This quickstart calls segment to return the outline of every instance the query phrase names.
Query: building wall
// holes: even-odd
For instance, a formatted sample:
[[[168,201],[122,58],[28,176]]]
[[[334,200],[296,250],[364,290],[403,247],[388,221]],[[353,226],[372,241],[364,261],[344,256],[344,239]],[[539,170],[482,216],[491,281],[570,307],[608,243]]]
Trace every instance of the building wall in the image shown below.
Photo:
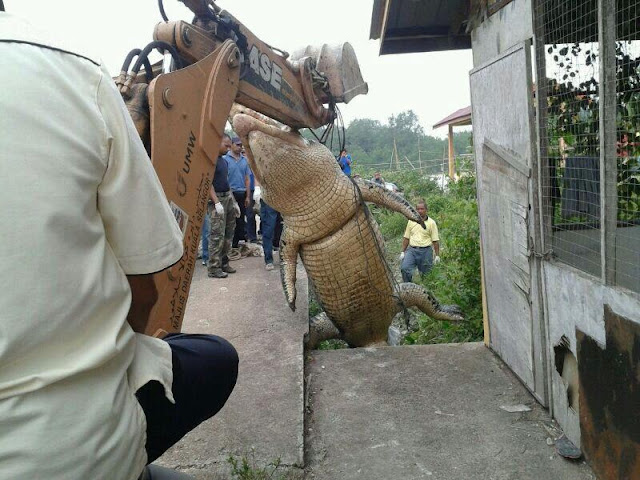
[[[544,281],[544,297],[548,328],[551,377],[554,392],[552,403],[554,416],[563,428],[569,439],[577,445],[581,443],[579,409],[569,407],[569,395],[561,395],[572,385],[577,388],[577,371],[560,376],[557,365],[563,359],[557,358],[559,350],[554,348],[561,344],[564,337],[568,342],[567,346],[573,356],[578,360],[576,336],[576,331],[580,331],[597,342],[602,349],[606,351],[605,305],[609,305],[614,313],[626,318],[640,326],[640,295],[618,287],[606,286],[599,279],[560,262],[547,261],[543,263]]]
[[[527,351],[514,342],[512,346],[520,352],[515,361],[496,349],[513,370],[517,370],[521,363],[537,358],[534,341],[540,338],[545,370],[551,411],[569,439],[582,448],[584,454],[601,478],[640,478],[640,418],[636,412],[640,401],[640,294],[618,286],[605,285],[600,277],[585,273],[557,260],[539,260],[548,253],[533,242],[531,262],[540,269],[532,268],[531,287],[533,352]],[[475,68],[471,75],[472,103],[479,190],[484,176],[492,174],[485,167],[481,149],[486,138],[527,158],[527,146],[521,144],[524,130],[513,118],[521,118],[526,107],[512,96],[518,79],[526,78],[532,73],[522,66],[496,78],[480,78],[483,72],[504,59],[519,44],[533,38],[532,0],[514,0],[485,21],[472,32],[473,55]],[[537,197],[540,192],[536,177],[539,161],[535,153],[526,165],[531,166],[534,180],[531,184],[531,212],[538,220],[529,223],[529,238],[541,237]],[[481,227],[491,213],[484,198],[479,194],[479,211]],[[500,333],[495,324],[510,319],[507,314],[497,315],[489,313],[490,331]],[[492,291],[485,266],[487,297],[511,294],[518,291]],[[535,290],[537,272],[541,272],[541,290]],[[508,237],[512,233],[506,229],[493,234]],[[542,301],[542,308],[536,312],[535,301]],[[485,262],[491,262],[482,244]],[[629,249],[634,255],[640,247],[636,246]],[[529,385],[533,392],[538,392],[540,387]],[[536,147],[536,141],[532,138],[529,146]],[[535,326],[539,323],[543,328],[536,332]],[[516,321],[510,326],[515,331]]]
[[[533,37],[532,12],[531,0],[514,0],[491,16],[471,32],[474,66],[478,66],[494,58],[508,49],[517,44]],[[510,26],[505,29],[505,25]]]

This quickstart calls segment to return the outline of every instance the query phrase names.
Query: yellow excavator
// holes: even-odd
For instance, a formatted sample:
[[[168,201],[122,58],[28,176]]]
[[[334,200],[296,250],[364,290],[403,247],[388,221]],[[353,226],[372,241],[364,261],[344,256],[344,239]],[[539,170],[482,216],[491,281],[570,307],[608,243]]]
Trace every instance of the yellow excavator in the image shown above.
[[[367,94],[367,84],[363,81],[354,51],[350,44],[309,46],[290,54],[272,47],[258,38],[244,25],[212,0],[180,0],[195,14],[192,22],[168,21],[160,0],[157,5],[164,20],[155,27],[152,42],[143,49],[134,49],[127,55],[119,76],[115,80],[153,164],[183,234],[184,254],[178,263],[154,275],[158,299],[150,312],[145,333],[156,336],[180,331],[196,261],[202,222],[207,211],[208,194],[225,125],[234,102],[254,110],[293,128],[318,128],[335,122],[338,103],[347,103],[358,94]],[[163,60],[152,65],[147,57],[155,49],[163,55]]]

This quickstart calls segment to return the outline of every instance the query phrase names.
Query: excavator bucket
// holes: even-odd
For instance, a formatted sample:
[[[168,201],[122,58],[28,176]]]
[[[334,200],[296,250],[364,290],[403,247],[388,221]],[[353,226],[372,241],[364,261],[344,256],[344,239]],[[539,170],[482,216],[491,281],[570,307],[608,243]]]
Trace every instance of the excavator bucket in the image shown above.
[[[295,61],[308,56],[315,60],[317,71],[325,75],[328,81],[333,97],[336,102],[348,103],[354,96],[368,93],[368,85],[363,79],[354,49],[349,43],[345,42],[341,44],[314,46],[310,46],[296,51],[291,55],[290,60]],[[330,99],[320,97],[320,102],[327,103]]]

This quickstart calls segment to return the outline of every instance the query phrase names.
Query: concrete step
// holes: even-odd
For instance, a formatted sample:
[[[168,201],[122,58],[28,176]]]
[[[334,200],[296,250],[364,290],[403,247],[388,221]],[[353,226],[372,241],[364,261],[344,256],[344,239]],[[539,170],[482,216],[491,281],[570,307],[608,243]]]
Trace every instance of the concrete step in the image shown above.
[[[303,466],[304,453],[303,428],[304,415],[303,394],[303,336],[308,330],[308,300],[307,278],[303,268],[298,269],[297,294],[297,309],[294,314],[288,307],[281,287],[279,270],[265,271],[263,258],[249,257],[230,263],[238,272],[225,279],[212,279],[207,277],[206,268],[198,263],[194,276],[182,330],[186,333],[207,333],[219,335],[230,341],[239,352],[240,360],[238,381],[235,390],[220,413],[191,432],[156,462],[161,465],[183,471],[200,480],[209,480],[227,477],[229,455],[248,458],[261,467],[280,458],[283,465],[295,470]]]
[[[391,347],[312,352],[307,363],[307,383],[310,387],[307,423],[307,478],[319,480],[352,479],[383,480],[413,479],[446,480],[589,480],[596,479],[584,462],[573,463],[558,456],[547,442],[551,420],[548,414],[495,355],[481,343]],[[508,413],[500,406],[527,405],[531,410],[526,412]]]

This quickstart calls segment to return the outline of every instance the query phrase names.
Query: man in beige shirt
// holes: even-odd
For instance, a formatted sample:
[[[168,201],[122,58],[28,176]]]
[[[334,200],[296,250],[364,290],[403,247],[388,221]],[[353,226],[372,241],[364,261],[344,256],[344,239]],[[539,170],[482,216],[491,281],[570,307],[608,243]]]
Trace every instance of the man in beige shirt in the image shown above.
[[[431,269],[433,265],[439,263],[440,259],[439,254],[439,237],[437,225],[433,219],[428,216],[428,209],[425,201],[422,200],[416,204],[416,209],[425,223],[425,229],[417,223],[409,220],[403,236],[402,252],[400,257],[402,261],[401,268],[402,277],[404,282],[410,282],[412,279],[413,271],[417,268],[422,276],[426,275]],[[435,258],[432,256],[435,251]]]
[[[0,213],[0,260],[4,273],[0,278],[0,480],[35,479],[62,480],[136,480],[145,467],[196,425],[215,414],[224,404],[236,384],[238,357],[232,346],[221,338],[207,335],[173,335],[162,340],[135,333],[141,326],[134,315],[150,307],[140,302],[139,292],[155,288],[150,275],[175,263],[183,256],[182,236],[157,177],[111,77],[98,60],[35,31],[29,24],[0,10]]]

